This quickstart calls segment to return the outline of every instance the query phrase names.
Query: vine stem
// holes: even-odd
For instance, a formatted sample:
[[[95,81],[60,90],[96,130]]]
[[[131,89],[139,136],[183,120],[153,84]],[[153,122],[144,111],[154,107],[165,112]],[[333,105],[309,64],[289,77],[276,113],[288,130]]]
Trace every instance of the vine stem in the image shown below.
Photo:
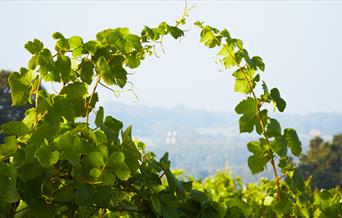
[[[86,123],[87,127],[89,123],[89,108],[93,97],[95,93],[97,87],[100,82],[101,78],[101,76],[98,76],[96,81],[91,95],[88,102],[86,102]]]
[[[258,104],[257,107],[256,115],[259,121],[260,125],[262,129],[262,133],[266,140],[267,145],[270,157],[271,157],[271,160],[270,161],[272,166],[273,172],[275,178],[274,178],[277,188],[277,200],[279,201],[281,200],[280,183],[281,177],[278,176],[278,174],[277,169],[275,164],[273,152],[271,148],[269,139],[266,133],[266,128],[262,121],[260,114],[260,111],[261,105],[255,93],[252,81],[248,78],[247,74],[244,69],[244,68],[239,65],[241,64],[238,64],[234,57],[226,46],[224,44],[224,47],[227,51],[228,53],[234,61],[239,70],[242,72],[250,87],[251,93],[254,99],[257,103]]]
[[[38,80],[38,84],[34,92],[35,94],[35,106],[36,110],[35,119],[36,123],[35,121],[35,126],[39,125],[38,124],[39,119],[38,118],[38,109],[39,99],[38,101],[39,95],[39,90],[42,79],[39,75]]]

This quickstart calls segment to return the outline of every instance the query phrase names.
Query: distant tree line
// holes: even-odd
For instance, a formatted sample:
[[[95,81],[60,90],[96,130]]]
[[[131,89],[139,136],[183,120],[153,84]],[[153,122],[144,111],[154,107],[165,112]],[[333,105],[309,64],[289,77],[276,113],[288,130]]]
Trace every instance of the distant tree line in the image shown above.
[[[319,189],[323,188],[325,189],[332,188],[338,186],[342,187],[342,133],[334,136],[331,142],[325,141],[320,137],[316,137],[310,141],[308,153],[300,156],[299,169],[302,173],[306,180],[311,176],[312,178],[312,186]]]

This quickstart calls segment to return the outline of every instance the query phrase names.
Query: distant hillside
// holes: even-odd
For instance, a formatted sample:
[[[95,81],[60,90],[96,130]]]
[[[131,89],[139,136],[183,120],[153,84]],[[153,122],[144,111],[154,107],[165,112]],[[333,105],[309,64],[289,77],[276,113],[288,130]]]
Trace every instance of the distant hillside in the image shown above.
[[[214,174],[217,169],[221,169],[225,167],[231,169],[233,175],[237,175],[242,177],[244,181],[253,181],[262,176],[269,176],[272,172],[256,176],[252,176],[247,166],[246,161],[249,155],[246,146],[246,142],[253,139],[253,135],[245,134],[239,134],[238,125],[238,118],[235,113],[221,112],[211,112],[204,110],[195,110],[180,106],[174,108],[168,109],[160,107],[149,107],[138,105],[127,105],[119,103],[105,103],[106,112],[104,113],[113,115],[118,119],[124,122],[125,125],[133,125],[134,135],[145,141],[148,149],[160,156],[165,152],[169,152],[173,167],[185,169],[186,174],[201,178]],[[295,128],[299,134],[305,150],[312,135],[320,133],[323,138],[330,139],[332,135],[342,132],[342,114],[322,113],[304,115],[284,114],[275,116],[279,120],[284,128],[289,127]]]

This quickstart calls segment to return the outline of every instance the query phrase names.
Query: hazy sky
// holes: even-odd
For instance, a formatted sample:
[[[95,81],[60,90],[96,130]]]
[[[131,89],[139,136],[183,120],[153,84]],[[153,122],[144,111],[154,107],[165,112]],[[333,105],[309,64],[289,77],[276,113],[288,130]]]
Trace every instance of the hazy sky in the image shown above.
[[[242,96],[233,92],[233,79],[230,72],[219,72],[220,67],[215,63],[216,54],[199,43],[198,31],[191,25],[198,19],[219,28],[227,27],[233,37],[241,38],[250,55],[260,55],[266,64],[266,70],[261,77],[272,87],[277,86],[288,103],[287,112],[294,113],[323,112],[342,112],[342,74],[340,64],[342,60],[342,2],[332,1],[212,1],[188,1],[189,5],[197,5],[190,13],[187,28],[186,37],[177,42],[167,37],[164,43],[165,54],[160,53],[161,58],[148,58],[129,79],[135,84],[135,89],[139,97],[139,103],[147,105],[172,106],[182,104],[194,108],[231,111]],[[144,25],[154,26],[163,21],[172,22],[182,14],[184,1],[46,1],[0,1],[0,69],[17,70],[28,63],[29,55],[23,47],[26,41],[38,38],[51,48],[54,41],[51,37],[52,32],[59,31],[66,36],[79,35],[87,40],[95,38],[96,33],[106,28],[124,26],[131,28],[132,32],[140,33]],[[132,102],[136,99],[128,93],[117,99],[105,90],[102,94],[102,101],[119,101]]]

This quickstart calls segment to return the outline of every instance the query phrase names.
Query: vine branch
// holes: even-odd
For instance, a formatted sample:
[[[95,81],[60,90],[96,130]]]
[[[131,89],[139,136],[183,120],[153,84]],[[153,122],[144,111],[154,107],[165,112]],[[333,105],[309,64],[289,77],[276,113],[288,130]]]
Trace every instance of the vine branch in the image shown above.
[[[35,126],[37,126],[39,121],[38,114],[38,109],[39,99],[38,101],[39,97],[39,90],[42,79],[43,78],[39,76],[38,79],[38,83],[36,88],[34,92],[35,94],[35,106],[36,110],[35,119]]]
[[[277,188],[277,198],[279,202],[281,198],[280,189],[280,182],[281,178],[278,175],[277,169],[274,161],[274,157],[273,152],[271,148],[269,139],[266,133],[266,128],[262,121],[262,119],[260,115],[260,110],[261,106],[260,102],[255,93],[252,81],[248,78],[246,71],[245,73],[245,68],[241,67],[239,63],[238,64],[234,57],[231,53],[229,49],[224,45],[224,47],[227,51],[230,56],[234,61],[239,70],[242,72],[250,87],[250,91],[252,95],[254,100],[257,102],[257,106],[256,115],[258,119],[260,125],[262,129],[262,133],[266,141],[270,157],[271,157],[270,161],[272,166],[275,181]]]
[[[86,126],[88,126],[89,122],[89,110],[92,99],[95,93],[97,87],[100,82],[101,78],[101,76],[98,76],[95,83],[93,90],[88,102],[86,102]]]

